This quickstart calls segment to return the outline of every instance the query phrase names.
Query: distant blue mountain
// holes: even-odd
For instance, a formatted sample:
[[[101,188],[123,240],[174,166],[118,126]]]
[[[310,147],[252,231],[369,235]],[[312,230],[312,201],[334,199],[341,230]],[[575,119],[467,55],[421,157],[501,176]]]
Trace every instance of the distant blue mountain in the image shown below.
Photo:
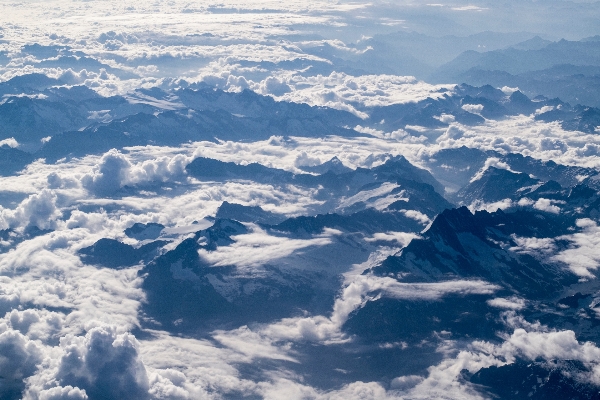
[[[567,41],[549,42],[539,38],[534,38],[504,49],[482,52],[470,51],[463,53],[452,61],[440,67],[429,77],[436,82],[454,82],[475,85],[491,84],[497,87],[517,87],[529,96],[544,95],[550,97],[558,97],[572,105],[579,104],[600,108],[597,92],[600,87],[600,43],[596,40]]]
[[[452,61],[440,67],[432,77],[436,81],[451,82],[456,75],[474,68],[485,70],[498,70],[507,72],[511,74],[519,74],[527,72],[542,70],[566,63],[579,66],[600,66],[600,41],[568,41],[563,39],[557,42],[551,42],[540,48],[530,50],[523,45],[485,52],[469,51],[463,53]]]

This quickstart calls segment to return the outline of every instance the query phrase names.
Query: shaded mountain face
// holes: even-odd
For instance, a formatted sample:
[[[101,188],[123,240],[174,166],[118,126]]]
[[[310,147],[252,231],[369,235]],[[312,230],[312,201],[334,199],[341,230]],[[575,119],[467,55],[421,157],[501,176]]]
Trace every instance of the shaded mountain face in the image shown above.
[[[552,238],[565,233],[574,221],[561,217],[539,212],[519,211],[512,213],[479,211],[473,214],[464,206],[458,209],[447,210],[438,215],[428,230],[423,233],[421,239],[414,240],[402,251],[401,255],[388,258],[383,264],[372,269],[373,273],[380,276],[394,276],[402,281],[417,282],[435,281],[460,278],[480,278],[502,285],[503,289],[517,294],[525,292],[528,299],[548,295],[568,284],[574,282],[574,278],[556,266],[542,266],[538,260],[527,254],[519,254],[509,249],[518,247],[510,236],[545,238]]]
[[[13,148],[6,145],[0,147],[0,175],[5,176],[11,175],[16,173],[21,170],[27,165],[33,161],[34,157],[30,154],[18,149]]]
[[[168,243],[164,241],[157,241],[146,244],[138,248],[123,243],[116,240],[108,239],[101,239],[91,246],[81,249],[79,252],[85,263],[99,265],[110,268],[119,268],[132,266],[142,262],[148,262],[154,258],[158,253],[158,249]]]
[[[582,292],[573,293],[567,288],[580,286],[580,277],[552,256],[556,251],[550,253],[522,245],[523,237],[535,241],[553,243],[556,249],[568,249],[571,245],[561,239],[575,228],[576,219],[567,215],[525,210],[506,212],[499,210],[495,212],[479,211],[473,214],[465,207],[445,211],[438,215],[430,227],[397,254],[389,257],[379,265],[365,271],[362,275],[390,278],[407,288],[441,282],[458,287],[463,280],[493,282],[497,285],[493,293],[487,295],[468,293],[436,299],[423,299],[416,296],[398,299],[391,293],[381,292],[350,315],[344,326],[364,342],[389,343],[401,336],[409,344],[424,346],[429,342],[441,337],[454,340],[466,337],[495,342],[503,329],[501,321],[514,315],[514,310],[528,319],[542,321],[552,326],[570,326],[584,340],[598,341],[597,318],[588,313],[596,295],[597,285],[590,285]],[[590,372],[590,365],[576,360],[554,359],[532,359],[522,354],[511,360],[503,360],[494,366],[463,370],[459,379],[476,384],[478,391],[486,396],[498,396],[502,398],[596,398],[599,390],[585,378]],[[596,192],[578,185],[566,201],[573,207],[582,199]]]
[[[351,235],[343,235],[324,244],[303,247],[303,252],[296,255],[288,253],[267,262],[244,267],[234,264],[213,265],[206,256],[220,251],[229,252],[228,248],[235,245],[243,236],[251,233],[244,225],[234,220],[217,219],[210,228],[196,232],[192,238],[185,239],[175,249],[168,251],[144,267],[139,273],[144,279],[143,287],[148,299],[143,312],[169,330],[192,332],[202,329],[222,327],[253,322],[266,322],[276,318],[297,314],[300,309],[318,313],[331,306],[339,280],[339,265],[350,258],[359,259],[366,256],[368,245]],[[267,232],[280,237],[283,245],[287,240],[297,240],[294,235],[281,236],[281,231]],[[324,253],[339,254],[339,260],[319,259]]]
[[[392,343],[402,337],[409,345],[438,340],[440,336],[456,340],[467,336],[473,339],[496,341],[498,333],[503,330],[502,321],[507,309],[518,310],[529,318],[539,318],[541,314],[560,310],[563,303],[576,301],[567,298],[557,303],[565,288],[578,282],[578,277],[562,265],[540,254],[522,247],[516,242],[525,237],[541,241],[553,239],[570,231],[574,220],[548,213],[523,210],[509,213],[480,211],[472,214],[466,207],[443,211],[425,232],[397,254],[389,257],[380,264],[363,273],[364,277],[373,276],[392,279],[402,288],[426,287],[443,282],[446,288],[455,287],[458,293],[439,299],[421,298],[416,294],[398,299],[391,293],[382,292],[350,315],[344,327],[367,343]],[[494,291],[487,294],[471,293],[458,289],[466,282],[494,282]],[[471,382],[492,386],[496,390],[504,390],[494,382],[485,383],[476,377]],[[574,326],[581,332],[591,332],[584,322]],[[507,299],[504,307],[497,298]],[[482,369],[481,377],[488,373]],[[565,389],[574,383],[570,380]],[[558,321],[548,315],[548,320]]]
[[[588,368],[583,363],[576,361],[553,360],[548,362],[528,362],[520,360],[514,363],[498,367],[494,366],[482,369],[467,379],[471,382],[482,386],[489,395],[502,398],[525,399],[563,398],[576,399],[593,399],[598,398],[598,390],[594,386],[583,383],[578,379],[578,375],[583,375],[590,372]]]
[[[456,198],[463,204],[470,204],[477,200],[491,203],[515,196],[524,196],[529,189],[533,189],[540,181],[532,178],[527,173],[515,173],[506,170],[488,167],[478,179],[473,180],[456,194]]]
[[[560,214],[572,218],[579,218],[595,216],[598,211],[598,201],[597,190],[587,185],[591,183],[595,188],[596,182],[579,183],[570,187],[563,187],[557,182],[553,180],[543,181],[531,178],[529,174],[511,172],[506,170],[489,167],[481,176],[460,190],[454,197],[461,204],[468,204],[475,207],[495,204],[502,208],[509,208],[533,205],[534,208],[556,214]]]

